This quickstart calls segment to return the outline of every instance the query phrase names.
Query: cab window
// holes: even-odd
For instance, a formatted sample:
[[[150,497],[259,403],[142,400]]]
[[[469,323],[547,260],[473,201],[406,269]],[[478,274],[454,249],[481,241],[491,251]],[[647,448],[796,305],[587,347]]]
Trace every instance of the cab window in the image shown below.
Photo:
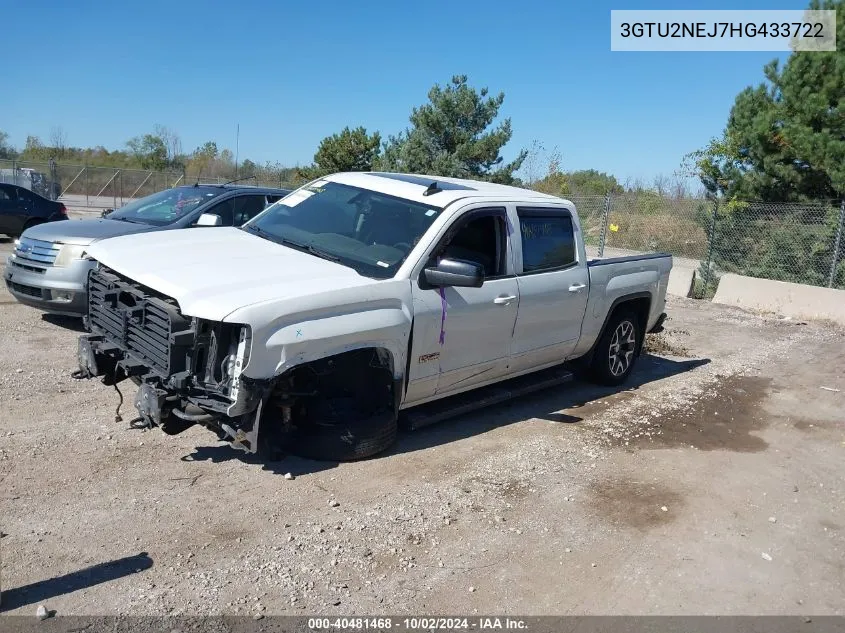
[[[552,214],[544,211],[518,210],[522,246],[523,274],[565,268],[572,265],[577,261],[576,254],[573,222],[571,216],[567,213]]]

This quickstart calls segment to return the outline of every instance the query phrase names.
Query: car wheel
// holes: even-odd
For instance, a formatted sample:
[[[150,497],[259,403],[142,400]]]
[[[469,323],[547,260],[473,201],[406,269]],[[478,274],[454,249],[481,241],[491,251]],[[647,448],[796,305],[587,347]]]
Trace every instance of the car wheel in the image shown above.
[[[594,351],[591,364],[591,372],[595,381],[607,385],[613,386],[621,384],[627,379],[634,367],[639,351],[642,335],[638,317],[631,311],[620,311],[612,316],[604,330]]]
[[[289,449],[292,454],[311,459],[337,461],[352,461],[367,458],[382,452],[391,446],[396,440],[398,427],[396,413],[391,409],[359,418],[351,412],[345,416],[331,416],[323,417],[295,431],[290,439]]]

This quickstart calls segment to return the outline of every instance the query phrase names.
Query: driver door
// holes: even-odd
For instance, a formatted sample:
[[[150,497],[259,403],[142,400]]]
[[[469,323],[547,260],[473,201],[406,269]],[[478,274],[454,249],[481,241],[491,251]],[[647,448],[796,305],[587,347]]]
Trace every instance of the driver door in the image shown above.
[[[519,300],[511,253],[511,242],[504,208],[485,208],[472,210],[457,219],[439,242],[431,250],[425,266],[434,265],[442,257],[473,261],[485,267],[485,279],[481,287],[458,287],[428,288],[420,269],[420,279],[412,282],[414,313],[413,338],[409,363],[409,382],[404,405],[418,404],[436,396],[458,393],[497,379],[506,373],[512,336],[515,325]]]

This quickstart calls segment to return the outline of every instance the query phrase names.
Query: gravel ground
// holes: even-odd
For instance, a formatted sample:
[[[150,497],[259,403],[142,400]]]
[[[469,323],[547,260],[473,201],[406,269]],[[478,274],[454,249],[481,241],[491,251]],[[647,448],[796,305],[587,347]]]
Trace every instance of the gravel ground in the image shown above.
[[[667,333],[653,338],[627,389],[614,391],[577,383],[404,435],[389,454],[363,462],[338,464],[287,458],[274,464],[249,460],[199,428],[171,438],[158,431],[141,432],[114,421],[117,393],[95,381],[72,381],[78,332],[73,321],[47,318],[14,302],[4,289],[0,291],[0,528],[2,532],[2,610],[34,616],[40,604],[62,615],[125,614],[391,614],[486,613],[521,614],[845,614],[845,481],[845,334],[829,327],[761,317],[716,305],[688,300],[670,300]],[[128,421],[134,391],[126,384],[124,414]]]

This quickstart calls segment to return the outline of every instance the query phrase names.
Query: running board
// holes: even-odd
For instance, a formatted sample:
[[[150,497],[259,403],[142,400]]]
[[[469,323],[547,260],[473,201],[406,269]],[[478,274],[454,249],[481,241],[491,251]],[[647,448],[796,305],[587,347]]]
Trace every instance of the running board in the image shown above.
[[[532,373],[489,386],[473,390],[430,403],[410,408],[400,413],[400,422],[405,429],[413,430],[434,424],[443,420],[468,413],[538,391],[570,382],[574,379],[573,373],[561,366]]]

